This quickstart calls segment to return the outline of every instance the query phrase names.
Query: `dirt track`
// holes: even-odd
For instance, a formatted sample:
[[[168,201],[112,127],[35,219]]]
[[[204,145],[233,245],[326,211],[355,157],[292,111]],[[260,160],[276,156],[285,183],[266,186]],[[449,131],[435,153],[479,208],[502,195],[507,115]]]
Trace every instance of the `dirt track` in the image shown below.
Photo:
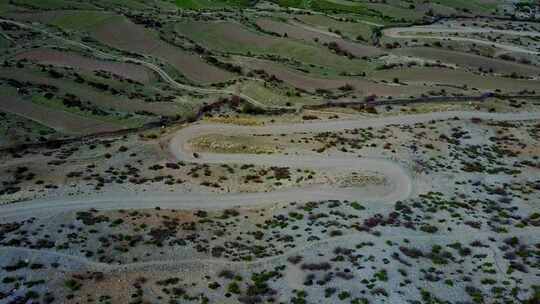
[[[160,193],[132,194],[120,193],[112,195],[64,198],[23,202],[0,206],[0,223],[37,217],[51,217],[68,212],[93,208],[101,210],[134,209],[144,209],[156,207],[175,209],[220,209],[241,207],[248,208],[270,205],[280,202],[300,202],[330,200],[356,200],[361,197],[364,203],[373,204],[392,204],[398,200],[404,200],[414,193],[415,180],[403,166],[394,161],[376,158],[359,158],[348,156],[331,155],[312,157],[280,155],[261,155],[201,153],[199,157],[194,157],[189,144],[191,139],[207,134],[289,134],[297,132],[310,132],[337,131],[354,128],[381,127],[392,125],[409,125],[436,120],[445,120],[457,117],[464,120],[475,118],[498,121],[514,120],[539,120],[540,116],[539,112],[507,113],[464,112],[459,111],[395,116],[360,120],[350,120],[274,125],[255,127],[214,124],[194,124],[177,132],[169,144],[170,152],[180,160],[202,163],[243,163],[324,169],[335,168],[343,170],[363,170],[374,171],[385,176],[388,181],[385,187],[335,188],[328,186],[315,186],[270,192],[222,194],[198,193]],[[320,248],[328,248],[330,244],[334,245],[363,241],[368,237],[378,238],[361,234],[351,234],[310,243],[304,243],[282,254],[249,262],[234,262],[217,259],[180,259],[139,262],[117,265],[96,262],[82,256],[48,250],[37,250],[25,248],[0,247],[6,257],[15,256],[31,259],[37,257],[59,261],[76,268],[122,274],[145,271],[153,273],[176,271],[181,272],[190,267],[201,267],[205,269],[223,265],[239,267],[248,267],[282,260],[297,253]],[[452,241],[459,235],[459,241],[478,239],[479,234],[462,235],[453,233],[435,236],[440,240]],[[420,242],[433,240],[434,236],[412,234],[406,237]],[[534,231],[523,231],[519,234],[528,237],[534,235]],[[500,258],[493,252],[492,258],[498,266]],[[397,242],[403,235],[394,235],[389,238]],[[490,231],[484,237],[492,236]]]
[[[103,210],[152,208],[157,206],[175,209],[221,209],[237,207],[251,207],[282,202],[301,202],[330,199],[353,200],[361,196],[366,201],[372,203],[390,203],[407,198],[414,190],[414,181],[408,172],[397,162],[383,159],[347,157],[330,155],[317,157],[274,155],[256,155],[201,153],[197,159],[187,147],[189,140],[201,135],[214,133],[227,134],[288,134],[299,132],[337,131],[347,129],[373,127],[381,127],[389,125],[408,125],[435,120],[443,120],[458,117],[462,119],[480,118],[500,121],[511,120],[529,120],[540,119],[540,113],[486,113],[464,112],[442,112],[438,113],[399,116],[360,120],[320,122],[252,127],[213,124],[209,125],[193,125],[179,131],[171,141],[169,150],[180,160],[202,163],[232,163],[315,168],[320,169],[336,168],[346,170],[355,170],[376,172],[385,176],[387,181],[385,187],[344,188],[333,188],[329,186],[316,186],[264,193],[211,194],[205,193],[164,193],[130,194],[120,193],[116,195],[78,197],[38,200],[5,205],[0,207],[2,221],[33,216],[49,216],[62,212],[93,208]]]
[[[516,46],[478,39],[461,37],[445,36],[437,36],[421,35],[420,33],[481,33],[493,33],[518,36],[525,36],[540,37],[540,33],[536,32],[488,29],[464,27],[449,27],[435,26],[418,26],[384,29],[383,34],[391,38],[414,39],[422,38],[423,39],[451,40],[465,42],[471,42],[496,47],[505,51],[523,53],[535,55],[540,54],[540,52]]]

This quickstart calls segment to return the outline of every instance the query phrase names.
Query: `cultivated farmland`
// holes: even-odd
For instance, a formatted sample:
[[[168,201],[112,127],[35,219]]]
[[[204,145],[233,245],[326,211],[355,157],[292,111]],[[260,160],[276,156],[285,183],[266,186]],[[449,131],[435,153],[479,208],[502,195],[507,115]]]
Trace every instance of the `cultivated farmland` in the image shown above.
[[[480,304],[540,303],[540,8],[535,1],[482,0],[309,0],[95,0],[0,0],[0,304],[73,303],[88,304],[207,303]]]

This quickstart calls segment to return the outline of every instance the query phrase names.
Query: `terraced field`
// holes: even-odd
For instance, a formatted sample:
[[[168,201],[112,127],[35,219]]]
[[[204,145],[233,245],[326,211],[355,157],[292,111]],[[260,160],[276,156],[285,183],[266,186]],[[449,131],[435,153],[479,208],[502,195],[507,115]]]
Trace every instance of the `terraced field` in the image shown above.
[[[41,1],[25,0],[0,0],[0,303],[294,303],[390,303],[447,304],[484,303],[540,303],[540,208],[540,106],[539,5],[530,1],[485,0],[457,1],[390,0],[386,1],[318,0],[152,0]]]

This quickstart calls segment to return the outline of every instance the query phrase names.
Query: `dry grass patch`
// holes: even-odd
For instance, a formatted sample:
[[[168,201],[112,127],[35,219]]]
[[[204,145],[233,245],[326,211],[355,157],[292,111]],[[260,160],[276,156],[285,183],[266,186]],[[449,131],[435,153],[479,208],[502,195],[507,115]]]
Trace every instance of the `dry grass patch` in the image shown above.
[[[248,117],[232,117],[228,116],[230,117],[205,117],[204,120],[213,123],[233,124],[237,125],[250,126],[257,126],[262,125],[262,122],[254,118]]]
[[[272,154],[280,151],[279,146],[266,143],[251,136],[226,136],[215,134],[211,135],[207,135],[196,138],[190,141],[190,143],[195,149],[199,151],[221,153],[235,153],[258,154]]]

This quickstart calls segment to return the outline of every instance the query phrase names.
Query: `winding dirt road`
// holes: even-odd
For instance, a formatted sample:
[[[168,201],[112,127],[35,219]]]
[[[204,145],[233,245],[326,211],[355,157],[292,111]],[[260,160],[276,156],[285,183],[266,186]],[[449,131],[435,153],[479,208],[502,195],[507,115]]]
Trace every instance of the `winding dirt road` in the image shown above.
[[[56,199],[41,199],[0,206],[0,222],[37,217],[53,216],[60,213],[93,208],[101,210],[140,209],[158,207],[176,209],[221,209],[237,207],[252,207],[274,204],[278,202],[302,202],[332,199],[345,200],[356,200],[360,198],[364,202],[385,204],[407,199],[414,191],[414,179],[403,165],[395,161],[379,158],[362,158],[333,154],[314,156],[199,153],[199,157],[194,157],[190,144],[191,140],[200,136],[212,134],[228,135],[285,134],[341,131],[348,129],[372,127],[376,128],[391,125],[409,125],[437,120],[444,120],[456,117],[463,119],[480,118],[486,120],[505,121],[536,120],[540,119],[540,113],[490,113],[468,112],[441,112],[424,114],[395,116],[361,120],[348,120],[262,126],[252,127],[217,124],[195,124],[178,131],[170,142],[169,151],[179,160],[197,163],[232,164],[252,164],[266,166],[281,166],[297,168],[349,170],[371,172],[385,176],[386,182],[385,187],[371,186],[352,188],[339,188],[326,185],[276,191],[265,193],[235,193],[231,194],[189,193],[108,194],[100,196],[67,197]],[[243,262],[237,263],[214,259],[200,260],[181,260],[134,263],[126,265],[110,265],[93,261],[84,257],[60,253],[55,251],[8,247],[0,247],[0,252],[19,256],[30,255],[56,259],[70,260],[92,269],[122,273],[126,271],[185,270],[186,264],[197,264],[207,268],[209,264],[235,264],[239,266],[246,266],[280,259],[309,248],[321,248],[330,243],[358,241],[375,236],[363,235],[349,235],[304,245],[279,256],[259,260],[249,263]],[[258,106],[269,108],[248,96],[230,91],[195,87],[178,83],[157,65],[142,60],[108,54],[76,41],[72,41],[35,27],[9,20],[0,20],[39,31],[49,36],[91,51],[98,56],[114,60],[137,63],[143,65],[159,74],[165,81],[178,88],[202,93],[217,94],[235,94]],[[526,49],[477,39],[458,37],[437,37],[407,33],[449,32],[445,28],[409,27],[388,29],[383,32],[386,36],[397,38],[414,38],[447,39],[493,45],[507,51],[535,54],[540,53]],[[460,236],[460,240],[479,238],[478,233]],[[437,238],[445,239],[445,235],[436,237],[430,236],[418,237],[430,241]],[[538,238],[533,232],[522,232],[523,236]],[[481,238],[486,238],[493,234],[485,233]],[[506,34],[525,35],[522,33],[502,33]],[[396,240],[401,239],[402,235],[395,235]],[[497,262],[497,257],[493,253],[493,259]],[[468,27],[466,31],[456,31],[470,33]],[[494,31],[486,30],[477,33]],[[454,27],[450,32],[456,32]]]
[[[390,28],[383,30],[383,34],[388,37],[402,39],[425,39],[448,40],[467,42],[471,42],[484,45],[493,46],[506,51],[538,55],[540,52],[513,45],[504,44],[486,40],[464,37],[442,36],[436,36],[424,35],[428,33],[437,33],[441,34],[446,33],[462,33],[466,34],[471,33],[482,33],[486,34],[491,33],[516,36],[521,36],[540,37],[540,33],[536,32],[526,31],[500,30],[470,27],[460,27],[462,26],[449,27],[433,25],[428,26],[418,26],[404,27]]]
[[[257,193],[230,193],[224,194],[202,193],[158,193],[103,195],[59,198],[55,199],[40,199],[0,206],[0,222],[31,217],[51,216],[63,212],[95,208],[101,210],[132,209],[152,208],[157,206],[174,209],[223,209],[237,207],[252,207],[273,204],[277,202],[301,202],[330,199],[349,200],[357,200],[361,197],[363,202],[376,203],[393,203],[398,200],[406,199],[414,191],[414,181],[408,171],[398,162],[379,158],[360,158],[352,156],[333,155],[315,156],[234,154],[200,153],[199,157],[195,157],[189,147],[189,141],[199,136],[210,134],[291,134],[297,132],[322,132],[371,127],[383,127],[389,125],[408,125],[436,120],[444,120],[456,117],[463,119],[479,118],[499,121],[514,120],[533,120],[540,119],[540,113],[439,112],[435,113],[393,116],[361,120],[349,120],[273,125],[254,127],[214,124],[195,124],[178,131],[170,143],[169,150],[179,160],[200,163],[225,163],[248,164],[271,166],[286,166],[296,168],[352,170],[373,172],[385,176],[386,182],[384,187],[339,188],[326,185]]]
[[[540,120],[540,113],[439,112],[435,113],[396,116],[359,120],[351,120],[275,125],[255,127],[214,124],[195,124],[178,131],[170,142],[169,151],[180,160],[201,163],[243,163],[325,169],[334,168],[345,170],[360,170],[376,172],[385,176],[389,186],[372,192],[362,188],[333,188],[329,186],[321,186],[264,193],[211,194],[205,193],[155,193],[131,196],[124,194],[90,197],[81,197],[30,201],[0,206],[0,222],[37,217],[52,216],[71,211],[94,208],[101,210],[130,209],[142,209],[156,207],[180,209],[218,209],[236,207],[251,207],[280,202],[301,202],[331,199],[354,200],[361,198],[362,202],[375,203],[390,203],[407,198],[413,192],[414,180],[399,163],[385,159],[348,157],[339,155],[311,156],[265,155],[202,153],[198,157],[194,157],[190,145],[190,140],[208,134],[238,135],[261,134],[289,134],[297,132],[314,132],[337,131],[356,128],[381,127],[392,125],[408,125],[436,120],[481,118],[485,120],[502,121]],[[279,260],[303,250],[329,247],[330,244],[346,243],[365,239],[372,236],[353,234],[300,245],[280,255],[257,260],[252,262],[234,262],[217,259],[189,259],[154,261],[131,263],[123,265],[112,265],[96,262],[82,256],[48,250],[38,250],[5,246],[0,246],[0,250],[7,256],[23,256],[29,259],[37,257],[64,262],[68,265],[112,273],[125,273],[131,271],[189,271],[190,267],[207,268],[217,265],[226,265],[238,267],[245,267]],[[433,240],[433,236],[410,235],[409,238]],[[441,235],[436,238],[451,240],[455,236]],[[498,266],[498,258],[493,250],[493,259]],[[477,234],[469,234],[470,239],[477,238]],[[403,236],[395,235],[396,240]],[[485,237],[492,236],[490,231]],[[464,236],[459,235],[461,242]]]

